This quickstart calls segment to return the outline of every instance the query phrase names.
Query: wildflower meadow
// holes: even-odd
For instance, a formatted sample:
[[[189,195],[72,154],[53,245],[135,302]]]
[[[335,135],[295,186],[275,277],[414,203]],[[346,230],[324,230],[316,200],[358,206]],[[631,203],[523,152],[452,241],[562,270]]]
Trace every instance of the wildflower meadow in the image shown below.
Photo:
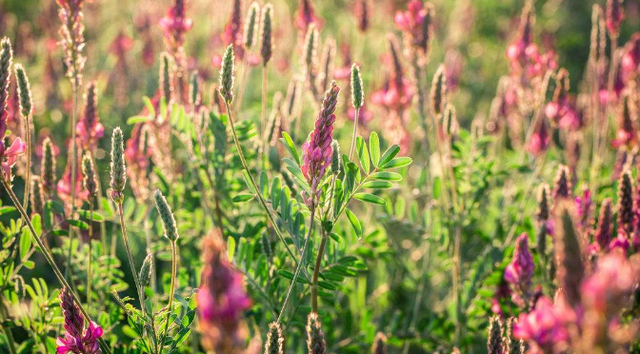
[[[640,354],[640,1],[629,0],[0,0],[0,354],[364,354]]]

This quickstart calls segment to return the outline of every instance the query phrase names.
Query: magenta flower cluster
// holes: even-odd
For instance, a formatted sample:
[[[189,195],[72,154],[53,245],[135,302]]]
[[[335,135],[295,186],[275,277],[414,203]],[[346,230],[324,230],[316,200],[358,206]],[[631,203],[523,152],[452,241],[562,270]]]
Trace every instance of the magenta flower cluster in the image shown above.
[[[97,354],[102,353],[99,346],[98,340],[103,334],[103,329],[94,322],[90,322],[88,327],[85,329],[85,322],[79,308],[74,301],[71,292],[65,288],[60,293],[61,306],[64,317],[64,327],[66,332],[64,336],[57,338],[57,354]]]

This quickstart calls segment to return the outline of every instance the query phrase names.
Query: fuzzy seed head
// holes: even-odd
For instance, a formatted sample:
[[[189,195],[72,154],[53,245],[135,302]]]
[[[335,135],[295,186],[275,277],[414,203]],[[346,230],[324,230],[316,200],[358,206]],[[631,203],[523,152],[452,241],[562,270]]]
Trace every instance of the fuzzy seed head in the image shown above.
[[[304,42],[303,51],[305,62],[307,72],[315,70],[317,63],[317,51],[319,39],[318,31],[315,24],[311,24],[308,29]]]
[[[196,69],[191,75],[190,80],[190,89],[189,87],[190,96],[189,94],[190,103],[194,108],[199,106],[201,103],[200,82],[199,79],[199,73]]]
[[[613,209],[613,203],[611,198],[605,198],[600,206],[600,210],[597,227],[594,237],[595,242],[599,245],[599,247],[602,251],[606,251],[611,241],[612,237]]]
[[[272,56],[273,50],[273,7],[269,2],[262,8],[260,36],[261,40],[261,54],[263,62],[263,65],[267,65]]]
[[[10,40],[5,36],[0,42],[0,116],[1,118],[7,109],[8,103],[9,90],[10,76],[10,69],[12,64],[13,58],[13,53]]]
[[[113,132],[112,137],[110,173],[111,181],[110,179],[111,195],[112,199],[118,204],[122,203],[124,196],[123,192],[127,181],[125,158],[124,157],[124,139],[122,131],[119,127],[116,127]]]
[[[630,235],[633,230],[634,211],[633,210],[633,193],[634,187],[630,171],[626,169],[622,174],[619,180],[618,187],[618,204],[617,208],[618,214],[618,225],[625,231],[627,235]]]
[[[561,287],[566,300],[573,307],[580,304],[581,298],[580,289],[580,285],[584,276],[583,247],[578,231],[575,227],[573,212],[573,206],[571,201],[564,201],[559,206],[555,222],[555,235],[554,239],[555,243],[557,278]]]
[[[571,198],[571,184],[569,176],[570,172],[567,166],[561,165],[559,168],[555,179],[553,196],[555,200],[562,199]]]
[[[169,54],[165,52],[161,53],[160,73],[159,71],[160,81],[161,97],[164,97],[166,103],[169,104],[172,100],[173,95],[172,60]]]
[[[333,155],[331,163],[331,167],[332,171],[335,175],[338,175],[341,171],[342,163],[340,150],[338,141],[337,140],[333,140],[331,145],[333,152],[332,150]]]
[[[264,354],[285,354],[285,341],[280,324],[276,322],[272,322],[274,323],[269,324],[269,331],[267,335],[267,340],[265,346]]]
[[[142,287],[146,286],[149,282],[151,277],[151,273],[153,268],[153,254],[149,253],[146,257],[143,263],[139,273],[140,284]]]
[[[166,199],[162,193],[158,188],[154,193],[154,196],[156,207],[160,216],[165,234],[164,236],[172,242],[176,242],[179,237],[176,222],[174,216],[170,207]]]
[[[493,316],[490,321],[489,332],[487,346],[488,350],[488,354],[503,354],[502,331],[502,323],[498,316]]]
[[[30,202],[33,209],[34,213],[41,214],[44,206],[45,200],[43,192],[41,178],[36,175],[31,177],[31,185]]]
[[[259,4],[254,1],[250,6],[247,17],[246,22],[243,41],[244,46],[247,50],[251,48],[255,42],[257,32],[256,29],[258,27],[259,15]]]
[[[220,92],[223,98],[228,105],[232,103],[234,96],[233,92],[234,80],[234,54],[233,45],[229,45],[226,49],[223,58],[222,64],[219,75],[220,87]]]
[[[33,107],[32,96],[30,87],[30,83],[25,70],[21,64],[16,64],[15,69],[18,86],[17,85],[21,113],[23,117],[27,117],[31,114]]]
[[[549,219],[549,187],[545,182],[539,187],[538,194],[538,206],[537,217],[540,222],[545,221]]]
[[[431,95],[431,105],[433,114],[440,115],[444,110],[446,102],[447,89],[446,82],[446,78],[443,65],[440,65],[435,74],[432,82]]]
[[[56,161],[54,155],[54,149],[53,144],[49,137],[46,137],[43,142],[43,154],[41,170],[41,177],[44,194],[48,200],[55,189],[56,181]]]
[[[95,170],[93,160],[88,152],[83,156],[82,162],[83,184],[84,188],[88,191],[91,197],[95,196],[97,191],[97,186]]]
[[[354,108],[359,109],[363,104],[364,100],[364,96],[363,83],[361,75],[359,66],[354,63],[351,68],[351,85],[352,103]]]
[[[323,331],[322,332],[321,325],[317,313],[311,312],[308,317],[308,320],[306,328],[307,334],[307,346],[309,354],[327,354],[327,349]]]

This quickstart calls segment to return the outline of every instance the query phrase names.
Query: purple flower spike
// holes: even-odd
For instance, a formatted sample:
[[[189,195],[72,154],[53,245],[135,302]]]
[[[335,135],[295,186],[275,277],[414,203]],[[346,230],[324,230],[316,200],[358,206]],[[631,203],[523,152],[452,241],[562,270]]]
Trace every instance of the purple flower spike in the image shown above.
[[[89,327],[85,329],[85,322],[79,308],[73,299],[71,292],[65,288],[60,295],[61,305],[65,321],[64,327],[66,331],[64,337],[60,337],[56,339],[57,349],[57,354],[64,354],[68,353],[79,354],[97,354],[101,353],[98,340],[103,334],[102,328],[93,322],[89,322]]]
[[[335,112],[338,96],[340,89],[333,81],[331,87],[326,93],[322,108],[317,119],[314,130],[310,134],[309,139],[303,146],[303,164],[301,170],[311,188],[312,195],[305,197],[308,207],[314,208],[321,192],[318,187],[320,182],[324,176],[327,169],[331,164],[333,150],[331,146],[332,138],[333,124],[335,120]]]
[[[514,302],[524,305],[528,296],[530,290],[534,267],[533,257],[529,249],[528,236],[525,232],[518,237],[512,261],[505,269],[504,278],[507,282],[511,284],[514,289],[512,296]]]

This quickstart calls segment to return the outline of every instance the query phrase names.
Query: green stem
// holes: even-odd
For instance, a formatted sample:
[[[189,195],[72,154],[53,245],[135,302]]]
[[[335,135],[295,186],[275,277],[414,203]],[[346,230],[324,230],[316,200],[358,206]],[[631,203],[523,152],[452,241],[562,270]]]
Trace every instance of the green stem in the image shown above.
[[[298,278],[301,269],[304,262],[306,252],[311,235],[313,230],[315,213],[315,207],[312,207],[311,210],[310,223],[301,254],[301,260],[298,264],[295,271],[292,281],[289,287],[284,301],[279,315],[277,319],[277,323],[280,323],[283,315],[285,313],[286,307]]]
[[[312,311],[318,313],[318,280],[322,259],[327,242],[328,238],[326,231],[322,231],[322,237],[321,241],[316,258],[312,280],[311,290],[312,304]]]
[[[229,119],[234,143],[244,169],[248,176],[254,190],[259,200],[266,212],[271,222],[276,233],[285,246],[286,249],[296,264],[300,264],[299,263],[296,257],[289,247],[278,227],[275,219],[268,207],[252,175],[245,158],[237,136],[234,120],[231,113],[230,103],[225,100],[226,109],[229,115]]]
[[[92,253],[93,231],[93,204],[90,200],[89,205],[90,210],[89,229],[89,242],[88,240],[89,247],[88,260],[87,273],[87,290],[86,288],[87,305],[90,309],[91,295],[91,291],[92,269]]]
[[[177,250],[176,241],[172,241],[171,243],[172,263],[172,267],[170,289],[168,303],[167,316],[163,336],[161,342],[161,348],[160,353],[164,349],[164,345],[165,339],[168,333],[169,326],[171,318],[172,309],[175,292],[177,273]]]
[[[26,211],[20,203],[17,197],[9,185],[4,176],[0,178],[2,184],[14,205],[18,210],[23,220],[28,227],[34,239],[42,251],[44,257],[47,262],[52,268],[56,277],[62,286],[68,289],[72,295],[72,296],[78,307],[87,321],[92,321],[88,313],[82,304],[78,296],[67,281],[58,267],[55,263],[53,258],[46,247],[43,242],[38,236],[32,223]],[[99,338],[99,343],[102,350],[107,354],[111,354],[111,351],[104,340],[105,339]]]
[[[71,145],[72,145],[71,168],[71,212],[70,219],[75,219],[76,180],[77,162],[76,126],[77,114],[77,94],[79,83],[78,77],[76,76],[72,84],[73,104],[71,126],[71,134],[72,138]],[[75,228],[72,226],[69,227],[69,246],[67,258],[67,264],[65,270],[65,277],[67,277],[71,268],[72,248],[73,240],[75,233]],[[77,71],[75,71],[75,72],[77,76]]]
[[[122,233],[123,239],[128,260],[136,288],[138,293],[140,305],[144,316],[145,312],[144,293],[139,280],[138,275],[136,271],[135,265],[130,248],[130,245],[127,232],[126,227],[124,220],[124,215],[121,201],[117,203],[117,211],[119,215],[120,222]]]
[[[17,354],[17,351],[15,345],[15,340],[12,333],[10,329],[3,327],[5,326],[0,326],[7,339],[10,354]],[[1,317],[3,320],[7,320],[8,318],[4,304],[0,303],[0,312]]]
[[[25,191],[24,193],[23,204],[26,210],[27,208],[28,210],[30,193],[31,177],[31,157],[32,153],[31,134],[31,130],[30,113],[24,117],[25,121],[25,132],[27,148],[27,165],[25,181]]]
[[[349,160],[351,160],[352,159],[355,148],[357,135],[357,129],[359,117],[359,108],[355,108],[355,114],[354,118],[353,131],[351,144],[349,152]]]

